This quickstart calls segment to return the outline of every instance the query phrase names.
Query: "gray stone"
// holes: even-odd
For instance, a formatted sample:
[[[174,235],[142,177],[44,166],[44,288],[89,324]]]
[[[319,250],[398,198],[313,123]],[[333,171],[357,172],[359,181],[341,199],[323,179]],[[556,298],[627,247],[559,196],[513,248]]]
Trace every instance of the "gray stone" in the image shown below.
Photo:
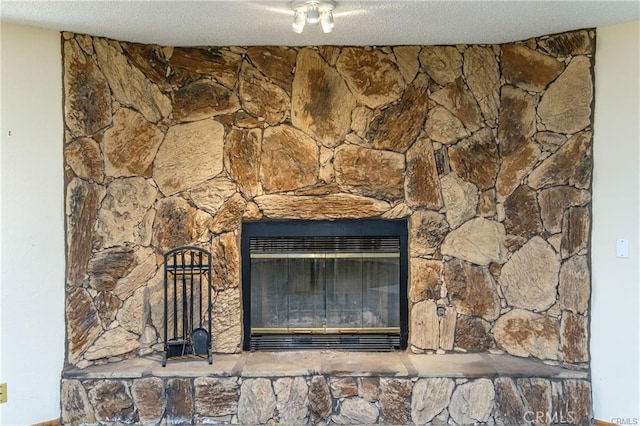
[[[552,407],[551,384],[548,379],[536,378],[520,378],[516,380],[517,386],[527,410],[532,413],[552,413]],[[542,422],[537,422],[534,424],[545,424],[546,419],[542,419]]]
[[[236,377],[222,378],[224,377],[199,377],[194,380],[195,394],[194,404],[196,420],[202,421],[208,417],[221,417],[227,415],[234,415],[238,413],[238,401],[240,388]]]
[[[274,195],[265,195],[256,197],[255,201],[266,217],[274,219],[310,219],[319,220],[323,219],[360,218],[375,217],[387,212],[390,208],[389,203],[371,198],[364,197],[347,194],[333,194],[322,197],[308,196]]]
[[[431,140],[446,144],[450,144],[454,143],[458,140],[470,136],[461,121],[445,108],[438,105],[429,110],[424,128],[427,135]]]
[[[92,180],[98,183],[102,183],[104,179],[105,166],[100,149],[96,141],[90,138],[83,137],[73,141],[64,148],[64,157],[66,162],[76,175],[80,178],[87,180]]]
[[[284,424],[306,424],[309,413],[309,406],[308,387],[304,377],[287,378],[279,378],[274,383],[274,389],[276,397],[276,407],[279,414],[279,421]]]
[[[451,229],[455,229],[468,220],[475,216],[478,203],[478,190],[472,183],[466,182],[461,179],[454,173],[450,173],[441,178],[442,197],[446,211],[446,217]]]
[[[532,356],[542,359],[558,359],[560,325],[558,320],[551,317],[519,309],[515,309],[499,317],[494,326],[493,333],[498,346],[513,355],[525,357]]]
[[[590,285],[590,271],[588,261],[586,256],[573,256],[565,261],[560,269],[558,295],[558,299],[561,309],[567,310],[579,314],[583,314],[587,311],[589,304],[591,290]]]
[[[245,62],[241,68],[239,89],[240,97],[243,109],[257,118],[266,122],[270,125],[274,125],[283,121],[287,114],[290,108],[290,99],[286,91],[278,85],[271,82],[258,70]]]
[[[432,143],[427,139],[418,139],[406,153],[406,168],[404,184],[405,196],[406,203],[411,207],[418,208],[426,208],[437,209],[442,207],[443,201],[440,188],[440,183],[434,155]]]
[[[479,379],[458,386],[453,393],[449,407],[450,414],[453,420],[459,424],[473,424],[477,422],[486,422],[491,414],[494,407],[495,390],[492,382],[488,379]]]
[[[241,423],[248,424],[266,424],[273,416],[276,405],[276,399],[269,379],[261,378],[249,379],[244,380],[241,386],[240,397],[238,404],[238,419]]]
[[[472,183],[481,190],[486,190],[495,186],[500,166],[500,158],[498,153],[497,144],[493,132],[490,128],[483,128],[468,138],[450,147],[448,151],[451,163],[451,167],[456,174],[464,180]]]
[[[338,414],[332,416],[332,421],[337,424],[373,424],[377,422],[379,414],[377,406],[361,398],[348,398],[343,401],[339,408]]]
[[[445,85],[454,81],[461,75],[462,67],[462,56],[454,46],[428,46],[423,48],[420,54],[420,60],[422,67],[431,77],[434,81],[440,85]]]
[[[495,281],[487,269],[472,265],[459,259],[453,259],[445,263],[444,276],[448,294],[457,312],[466,315],[482,317],[489,321],[493,321],[498,318],[501,309],[500,300],[496,288]]]
[[[171,425],[178,424],[188,424],[192,422],[193,414],[193,394],[192,383],[190,379],[176,378],[172,378],[167,380],[167,386],[166,393],[167,397],[166,408],[166,417],[167,423]]]
[[[498,117],[500,92],[500,74],[497,59],[491,47],[473,46],[469,46],[464,52],[464,58],[463,71],[468,85],[479,105],[485,120],[491,127],[495,127],[496,121]]]
[[[316,375],[311,378],[309,389],[309,404],[312,414],[316,420],[320,420],[327,419],[331,414],[333,408],[329,387],[324,376]]]
[[[505,246],[505,232],[504,227],[501,223],[481,218],[475,218],[465,223],[461,226],[447,235],[441,248],[442,254],[455,257],[480,265],[487,265],[492,262],[504,264],[507,259],[507,250]]]
[[[528,416],[529,413],[523,401],[519,391],[513,379],[505,377],[500,377],[495,379],[494,385],[495,387],[495,405],[496,407],[494,416],[496,424],[508,426],[518,424],[531,418],[535,418],[535,416]]]
[[[409,239],[410,251],[410,256],[430,255],[437,251],[440,247],[448,232],[449,228],[444,215],[428,210],[418,210],[409,218],[409,229],[410,235]]]
[[[439,322],[437,314],[437,307],[435,302],[429,300],[425,300],[414,304],[410,312],[410,344],[422,350],[437,350],[439,347]]]
[[[164,415],[165,407],[165,392],[163,380],[157,377],[141,378],[134,381],[131,387],[131,391],[138,413],[140,423],[146,425],[156,425],[160,423]]]
[[[413,388],[413,392],[411,406],[411,420],[417,424],[424,424],[432,420],[441,412],[448,407],[455,385],[454,380],[447,378],[424,378],[417,380]]]
[[[502,269],[499,282],[508,304],[515,307],[536,311],[544,311],[554,304],[556,300],[558,281],[558,275],[560,268],[560,260],[554,250],[546,241],[539,237],[534,237],[525,244],[520,250],[516,251]]]
[[[129,393],[126,382],[113,380],[102,380],[94,382],[89,386],[88,397],[94,407],[96,420],[100,422],[110,422],[133,423],[137,420],[134,403]]]
[[[93,408],[90,403],[85,389],[79,380],[63,379],[61,383],[61,419],[63,424],[79,424],[83,423],[90,424],[96,421]]]

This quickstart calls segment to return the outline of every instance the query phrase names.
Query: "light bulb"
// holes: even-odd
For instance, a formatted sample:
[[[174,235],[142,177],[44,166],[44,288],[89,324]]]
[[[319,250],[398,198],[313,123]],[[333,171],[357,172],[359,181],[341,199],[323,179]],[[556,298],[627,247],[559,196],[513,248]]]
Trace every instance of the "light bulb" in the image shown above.
[[[316,5],[312,5],[308,8],[307,13],[307,22],[311,25],[317,25],[320,21],[320,15],[318,7]]]
[[[324,11],[321,15],[321,16],[320,20],[323,33],[329,33],[334,30],[334,25],[333,16],[331,11]]]
[[[306,22],[307,20],[306,14],[304,11],[300,10],[296,10],[294,15],[294,19],[292,25],[293,31],[297,33],[302,33]]]

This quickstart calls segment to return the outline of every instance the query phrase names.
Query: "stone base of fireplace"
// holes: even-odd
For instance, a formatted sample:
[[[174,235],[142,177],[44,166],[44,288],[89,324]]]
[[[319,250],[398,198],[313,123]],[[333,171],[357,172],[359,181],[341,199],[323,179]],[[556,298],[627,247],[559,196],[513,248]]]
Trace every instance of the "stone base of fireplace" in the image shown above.
[[[250,353],[214,356],[213,366],[200,359],[186,359],[173,361],[163,368],[158,357],[141,358],[83,369],[69,369],[62,373],[62,424],[98,423],[185,424],[220,423],[262,424],[329,424],[406,424],[410,423],[453,424],[589,424],[592,417],[591,390],[588,372],[547,365],[536,360],[484,353],[433,355],[417,355],[405,353],[284,352],[280,353]]]

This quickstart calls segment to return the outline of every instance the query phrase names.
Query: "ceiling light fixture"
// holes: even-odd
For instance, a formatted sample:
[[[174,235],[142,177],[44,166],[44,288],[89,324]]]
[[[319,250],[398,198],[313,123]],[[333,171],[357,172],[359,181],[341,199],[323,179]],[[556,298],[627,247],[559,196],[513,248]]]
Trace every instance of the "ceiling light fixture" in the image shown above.
[[[295,0],[290,3],[291,8],[294,12],[294,16],[292,26],[294,32],[298,33],[302,33],[306,24],[314,26],[320,25],[324,33],[328,33],[332,31],[334,27],[333,16],[332,12],[335,7],[335,2],[332,0]]]

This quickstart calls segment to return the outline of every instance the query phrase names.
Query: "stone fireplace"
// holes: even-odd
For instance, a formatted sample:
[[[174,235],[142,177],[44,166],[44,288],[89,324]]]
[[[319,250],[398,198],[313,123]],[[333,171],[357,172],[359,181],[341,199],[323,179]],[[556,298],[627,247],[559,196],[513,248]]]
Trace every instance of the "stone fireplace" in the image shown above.
[[[150,418],[184,422],[215,421],[268,422],[287,410],[283,406],[261,417],[246,416],[247,398],[297,386],[309,398],[329,394],[326,408],[311,404],[301,421],[345,421],[346,412],[371,414],[352,421],[410,422],[452,419],[458,423],[504,421],[511,397],[523,413],[539,404],[550,413],[581,413],[568,423],[582,422],[590,416],[589,352],[590,246],[594,30],[582,30],[501,45],[350,47],[160,47],[67,33],[63,34],[67,243],[66,319],[68,340],[63,385],[63,420],[145,422],[148,393],[163,401]],[[424,376],[426,370],[408,369],[403,383],[389,382],[400,373],[388,371],[350,372],[311,368],[286,380],[272,372],[252,372],[230,364],[229,371],[155,374],[149,380],[114,372],[121,367],[153,359],[163,349],[163,253],[180,246],[201,247],[212,253],[212,348],[219,365],[248,356],[253,338],[273,325],[249,326],[245,314],[278,309],[268,299],[245,297],[242,277],[249,262],[241,260],[244,232],[260,222],[333,223],[370,220],[406,223],[406,287],[398,289],[398,319],[372,313],[374,304],[360,310],[360,326],[365,316],[399,336],[397,348],[416,365],[431,357],[478,356],[493,367],[481,375]],[[290,327],[285,334],[302,342],[318,328],[331,329],[347,343],[362,335],[355,322],[328,328],[326,316],[317,323]],[[493,361],[519,359],[564,370],[527,375],[522,383]],[[448,389],[432,415],[414,414],[411,408],[432,387]],[[491,395],[491,408],[466,418],[455,403],[477,393]],[[329,268],[324,251],[315,248],[312,254],[325,256],[323,263],[296,260],[297,276],[310,276],[316,267]],[[380,397],[366,397],[368,386],[406,408],[393,418]],[[183,394],[192,404],[178,415],[170,401]],[[105,413],[99,406],[116,393],[122,406]],[[214,410],[205,396],[220,392],[229,400]],[[373,261],[360,261],[359,269],[371,271]],[[415,381],[417,377],[438,377],[439,383]],[[344,303],[334,314],[346,316]],[[372,383],[362,377],[376,373]],[[451,377],[473,378],[469,383]]]

